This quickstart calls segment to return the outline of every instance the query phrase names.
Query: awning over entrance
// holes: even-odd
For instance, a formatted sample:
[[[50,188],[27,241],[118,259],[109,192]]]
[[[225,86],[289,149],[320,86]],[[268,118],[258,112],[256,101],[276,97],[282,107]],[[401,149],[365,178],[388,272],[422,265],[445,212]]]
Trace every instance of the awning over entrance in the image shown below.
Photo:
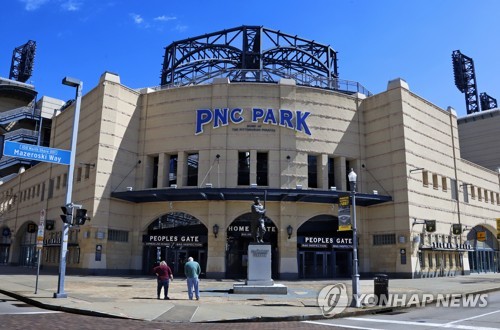
[[[304,202],[317,203],[338,204],[339,196],[350,194],[350,192],[342,191],[332,191],[289,189],[238,188],[162,188],[158,189],[135,190],[111,193],[111,197],[135,203],[146,203],[168,201],[195,201],[212,200],[219,201],[223,200],[234,201],[252,201],[255,196],[259,196],[263,201],[264,197],[269,201]],[[392,197],[383,195],[356,193],[356,205],[363,206],[370,206],[392,201]]]

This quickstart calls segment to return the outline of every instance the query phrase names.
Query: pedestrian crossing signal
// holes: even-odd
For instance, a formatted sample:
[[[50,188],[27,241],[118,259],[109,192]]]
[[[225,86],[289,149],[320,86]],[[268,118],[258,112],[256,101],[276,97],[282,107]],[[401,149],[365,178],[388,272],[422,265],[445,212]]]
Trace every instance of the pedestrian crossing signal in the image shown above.
[[[90,217],[88,217],[86,209],[81,208],[76,210],[76,225],[83,225],[88,219],[90,222]]]

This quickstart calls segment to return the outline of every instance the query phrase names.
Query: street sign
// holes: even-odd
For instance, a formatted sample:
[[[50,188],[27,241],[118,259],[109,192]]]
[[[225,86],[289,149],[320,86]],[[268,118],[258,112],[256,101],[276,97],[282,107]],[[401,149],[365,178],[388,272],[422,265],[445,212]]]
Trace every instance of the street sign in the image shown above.
[[[21,158],[38,161],[45,162],[49,162],[58,164],[69,165],[70,163],[71,151],[67,150],[58,149],[22,143],[11,141],[5,141],[3,155],[12,157]]]
[[[40,212],[40,223],[38,227],[38,231],[37,235],[36,244],[37,249],[40,250],[43,248],[44,231],[45,225],[45,219],[46,213],[45,209],[42,209]]]

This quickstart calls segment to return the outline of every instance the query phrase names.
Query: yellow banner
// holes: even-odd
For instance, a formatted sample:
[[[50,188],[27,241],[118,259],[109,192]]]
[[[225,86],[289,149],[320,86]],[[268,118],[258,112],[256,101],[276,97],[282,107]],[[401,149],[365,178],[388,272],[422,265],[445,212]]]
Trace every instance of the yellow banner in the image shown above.
[[[352,226],[351,224],[347,225],[340,225],[339,223],[338,231],[348,231],[352,230]]]
[[[350,211],[350,202],[349,197],[348,195],[344,195],[339,197],[339,202],[338,223],[338,231],[348,231],[352,230],[351,218]]]
[[[486,231],[479,231],[476,233],[477,241],[486,241]]]

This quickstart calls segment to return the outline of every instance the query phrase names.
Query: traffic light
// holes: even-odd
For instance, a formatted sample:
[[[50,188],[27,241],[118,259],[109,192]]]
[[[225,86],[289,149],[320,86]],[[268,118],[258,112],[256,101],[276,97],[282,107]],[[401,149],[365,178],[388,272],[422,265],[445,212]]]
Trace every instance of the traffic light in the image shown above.
[[[427,233],[428,232],[435,232],[436,230],[436,221],[434,220],[425,220],[425,225]]]
[[[72,212],[72,208],[64,206],[62,206],[61,209],[63,213],[64,214],[60,215],[61,218],[63,222],[67,224],[72,225],[73,216]]]
[[[462,229],[462,225],[460,224],[453,224],[452,227],[452,232],[454,235],[458,235],[462,234],[463,230]]]
[[[87,219],[88,220],[90,221],[90,217],[88,217],[86,209],[81,208],[76,210],[76,217],[75,224],[78,225],[83,225]]]

